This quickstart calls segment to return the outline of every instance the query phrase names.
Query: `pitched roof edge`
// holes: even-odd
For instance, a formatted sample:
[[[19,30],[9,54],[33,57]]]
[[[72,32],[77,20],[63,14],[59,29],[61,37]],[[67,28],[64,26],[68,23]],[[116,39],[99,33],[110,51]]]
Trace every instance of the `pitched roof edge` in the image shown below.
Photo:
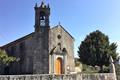
[[[22,41],[20,40],[24,40],[29,37],[33,35],[35,33],[33,32],[29,34],[20,38],[10,42],[2,46],[0,46],[0,49],[5,47],[9,45],[12,45],[16,43]]]
[[[74,37],[63,27],[60,25],[58,25],[51,28],[52,29],[53,29],[60,26],[66,33],[70,35],[71,38],[75,41]]]

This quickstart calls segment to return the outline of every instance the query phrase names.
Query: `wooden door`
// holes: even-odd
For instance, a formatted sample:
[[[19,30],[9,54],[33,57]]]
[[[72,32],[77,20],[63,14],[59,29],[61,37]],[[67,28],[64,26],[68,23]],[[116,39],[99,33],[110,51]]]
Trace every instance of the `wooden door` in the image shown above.
[[[57,58],[56,60],[55,67],[55,73],[58,74],[62,74],[62,59],[61,58]]]

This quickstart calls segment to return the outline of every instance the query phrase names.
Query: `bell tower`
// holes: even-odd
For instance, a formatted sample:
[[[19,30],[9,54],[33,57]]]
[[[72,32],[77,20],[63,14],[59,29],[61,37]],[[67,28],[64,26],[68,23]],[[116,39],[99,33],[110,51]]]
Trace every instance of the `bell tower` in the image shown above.
[[[42,28],[50,28],[49,23],[50,9],[49,5],[50,4],[46,5],[44,3],[43,1],[39,7],[37,6],[37,2],[34,8],[35,10],[35,32],[41,31]]]
[[[34,50],[33,55],[33,73],[36,74],[48,74],[49,72],[49,66],[48,68],[49,64],[49,32],[50,28],[49,23],[50,10],[49,5],[45,5],[43,1],[39,7],[38,8],[37,3],[34,8],[35,10],[35,27],[34,25],[35,29],[35,33],[33,43],[33,52]]]

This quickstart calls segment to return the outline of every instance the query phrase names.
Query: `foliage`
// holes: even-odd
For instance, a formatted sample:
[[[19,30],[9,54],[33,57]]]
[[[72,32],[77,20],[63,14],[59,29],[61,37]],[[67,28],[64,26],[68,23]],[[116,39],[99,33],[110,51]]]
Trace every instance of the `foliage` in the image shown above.
[[[100,68],[99,66],[90,66],[85,64],[81,64],[83,65],[82,72],[83,73],[101,73]],[[102,73],[109,73],[109,67],[105,66],[103,66],[103,70]]]
[[[81,65],[83,65],[82,72],[83,73],[98,73],[99,71],[99,69],[97,69],[94,67],[84,64]]]
[[[75,58],[75,65],[77,68],[80,64],[80,62],[78,58]]]
[[[103,71],[99,70],[99,73],[110,73],[110,71],[109,66],[103,66],[103,70],[101,70]]]
[[[86,37],[79,47],[78,55],[80,59],[80,61],[84,64],[90,65],[92,66],[96,66],[96,65],[101,67],[101,69],[103,65],[107,65],[105,66],[109,65],[109,58],[111,55],[113,59],[116,60],[118,53],[117,55],[116,50],[117,46],[116,43],[114,43],[110,44],[108,36],[107,36],[98,30],[97,30],[93,32],[86,36]]]
[[[11,62],[15,61],[17,59],[14,57],[8,56],[6,52],[5,51],[0,49],[0,64],[4,64],[7,65]]]

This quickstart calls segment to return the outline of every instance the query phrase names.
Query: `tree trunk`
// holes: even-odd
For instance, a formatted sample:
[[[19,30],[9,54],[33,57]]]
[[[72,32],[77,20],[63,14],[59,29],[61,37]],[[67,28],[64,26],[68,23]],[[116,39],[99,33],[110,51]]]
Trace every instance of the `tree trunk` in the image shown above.
[[[103,71],[103,66],[101,64],[100,69],[100,73],[104,72]]]

